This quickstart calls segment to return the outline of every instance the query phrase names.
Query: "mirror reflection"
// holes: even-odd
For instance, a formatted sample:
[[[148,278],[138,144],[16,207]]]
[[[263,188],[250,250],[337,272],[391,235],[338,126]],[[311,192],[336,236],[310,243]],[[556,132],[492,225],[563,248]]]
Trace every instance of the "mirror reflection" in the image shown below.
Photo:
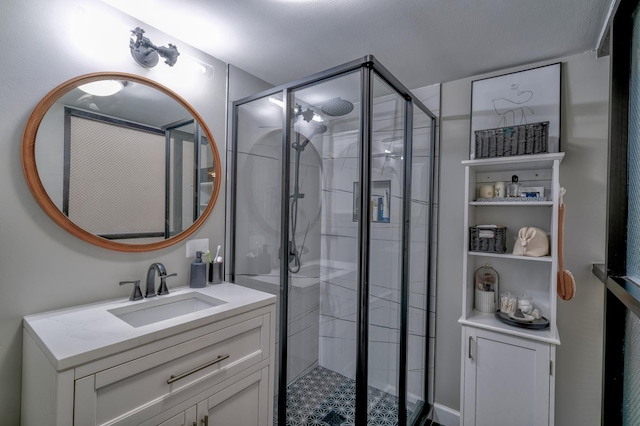
[[[118,245],[139,245],[152,249],[166,246],[165,242],[197,227],[211,210],[210,204],[215,202],[219,186],[216,174],[219,163],[219,157],[210,133],[201,123],[198,115],[184,102],[179,102],[167,93],[168,89],[159,90],[133,75],[133,79],[117,78],[103,78],[100,83],[108,82],[111,88],[95,88],[76,84],[61,93],[48,107],[37,129],[33,151],[37,176],[47,197],[61,215],[90,236],[88,242],[93,237],[115,243],[108,248],[120,249]],[[31,188],[38,199],[37,189]]]

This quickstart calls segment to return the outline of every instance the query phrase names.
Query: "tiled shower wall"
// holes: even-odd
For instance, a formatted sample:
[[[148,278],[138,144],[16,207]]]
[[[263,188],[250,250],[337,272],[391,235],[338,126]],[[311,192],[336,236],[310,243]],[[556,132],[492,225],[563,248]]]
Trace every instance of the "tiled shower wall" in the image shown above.
[[[353,222],[353,182],[358,181],[357,133],[334,134],[324,140],[322,158],[323,207],[322,226],[322,257],[324,261],[323,271],[328,279],[322,280],[320,291],[320,329],[319,362],[321,366],[353,378],[355,370],[356,352],[357,287],[355,266],[357,262],[357,222]],[[373,159],[372,181],[391,180],[391,223],[372,223],[370,251],[371,255],[369,385],[394,394],[398,379],[399,289],[397,288],[400,266],[400,201],[402,170],[394,168],[394,159],[382,156]],[[429,140],[428,133],[431,129],[421,128],[414,133],[412,218],[411,223],[411,280],[410,284],[408,385],[410,394],[421,396],[425,375],[426,315],[430,315],[429,343],[432,349],[435,339],[435,266],[432,270],[431,278],[427,277],[427,231],[429,192],[429,147],[418,142]],[[440,85],[422,88],[413,92],[437,115],[439,111]],[[437,205],[437,197],[433,209],[434,224],[431,249],[435,254]],[[432,279],[430,313],[426,308],[426,279]],[[428,364],[432,378],[434,371],[433,356],[428,356]]]

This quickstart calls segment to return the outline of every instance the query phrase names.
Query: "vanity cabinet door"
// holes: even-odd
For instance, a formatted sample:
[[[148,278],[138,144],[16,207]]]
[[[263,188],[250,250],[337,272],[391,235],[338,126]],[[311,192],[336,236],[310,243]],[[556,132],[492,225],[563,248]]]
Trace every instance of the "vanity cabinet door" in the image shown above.
[[[463,327],[465,339],[463,346],[465,350],[463,381],[462,426],[487,426],[504,425],[539,426],[551,424],[550,415],[550,399],[552,348],[550,344],[507,335],[467,326]]]
[[[273,402],[269,398],[268,366],[256,372],[215,394],[198,404],[197,411],[199,426],[272,426],[273,411],[269,409]]]

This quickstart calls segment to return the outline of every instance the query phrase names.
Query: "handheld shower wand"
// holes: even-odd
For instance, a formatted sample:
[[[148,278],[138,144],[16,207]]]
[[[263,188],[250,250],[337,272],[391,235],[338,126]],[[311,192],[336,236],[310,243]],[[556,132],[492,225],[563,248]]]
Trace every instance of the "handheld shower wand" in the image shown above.
[[[308,137],[304,141],[300,142],[300,133],[296,132],[296,141],[292,143],[292,148],[296,150],[294,178],[294,192],[291,196],[295,201],[299,198],[304,198],[304,194],[299,193],[299,180],[300,158],[302,152],[306,147],[312,138],[318,134],[321,134],[327,131],[327,125],[321,124],[316,127]]]
[[[296,274],[300,269],[301,265],[300,260],[300,254],[297,249],[295,240],[295,236],[297,228],[298,210],[298,200],[304,198],[304,194],[300,192],[299,184],[300,162],[300,156],[312,138],[317,135],[326,132],[328,128],[323,124],[318,125],[304,141],[300,142],[300,133],[296,131],[296,140],[292,144],[292,148],[296,150],[294,169],[294,186],[293,194],[289,197],[292,199],[291,210],[291,240],[289,250],[289,271]],[[301,249],[304,248],[304,241]]]

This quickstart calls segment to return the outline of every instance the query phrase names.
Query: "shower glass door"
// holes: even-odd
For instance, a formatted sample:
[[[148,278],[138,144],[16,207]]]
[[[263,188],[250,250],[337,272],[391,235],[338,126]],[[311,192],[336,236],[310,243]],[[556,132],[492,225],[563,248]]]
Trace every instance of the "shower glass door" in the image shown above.
[[[398,421],[400,366],[399,351],[402,290],[404,201],[405,137],[405,100],[378,76],[374,74],[372,86],[371,141],[370,146],[371,164],[370,175],[369,264],[368,387],[368,424],[393,424]]]
[[[290,126],[289,260],[287,339],[287,424],[355,424],[356,329],[358,292],[357,271],[359,244],[357,236],[358,222],[354,220],[354,192],[359,175],[360,71],[344,75],[293,91],[293,108]]]
[[[435,235],[432,235],[430,225],[431,221],[433,197],[434,155],[435,132],[433,119],[420,109],[414,106],[412,123],[411,188],[409,280],[407,315],[407,328],[406,403],[408,424],[413,424],[412,419],[427,401],[427,390],[426,377],[433,377],[435,370],[433,357],[429,358],[429,326],[435,318],[434,306],[430,308],[430,301],[435,301],[435,292],[430,295],[428,282],[431,278],[430,257],[430,242],[435,243]],[[435,277],[431,283],[435,289]]]
[[[236,106],[235,147],[229,162],[235,171],[229,216],[232,217],[233,235],[230,240],[229,244],[233,259],[229,273],[232,282],[247,287],[276,295],[275,361],[274,366],[275,384],[274,413],[278,412],[278,380],[280,373],[280,312],[282,301],[280,294],[280,269],[281,199],[283,128],[282,96],[278,94],[261,98]]]

